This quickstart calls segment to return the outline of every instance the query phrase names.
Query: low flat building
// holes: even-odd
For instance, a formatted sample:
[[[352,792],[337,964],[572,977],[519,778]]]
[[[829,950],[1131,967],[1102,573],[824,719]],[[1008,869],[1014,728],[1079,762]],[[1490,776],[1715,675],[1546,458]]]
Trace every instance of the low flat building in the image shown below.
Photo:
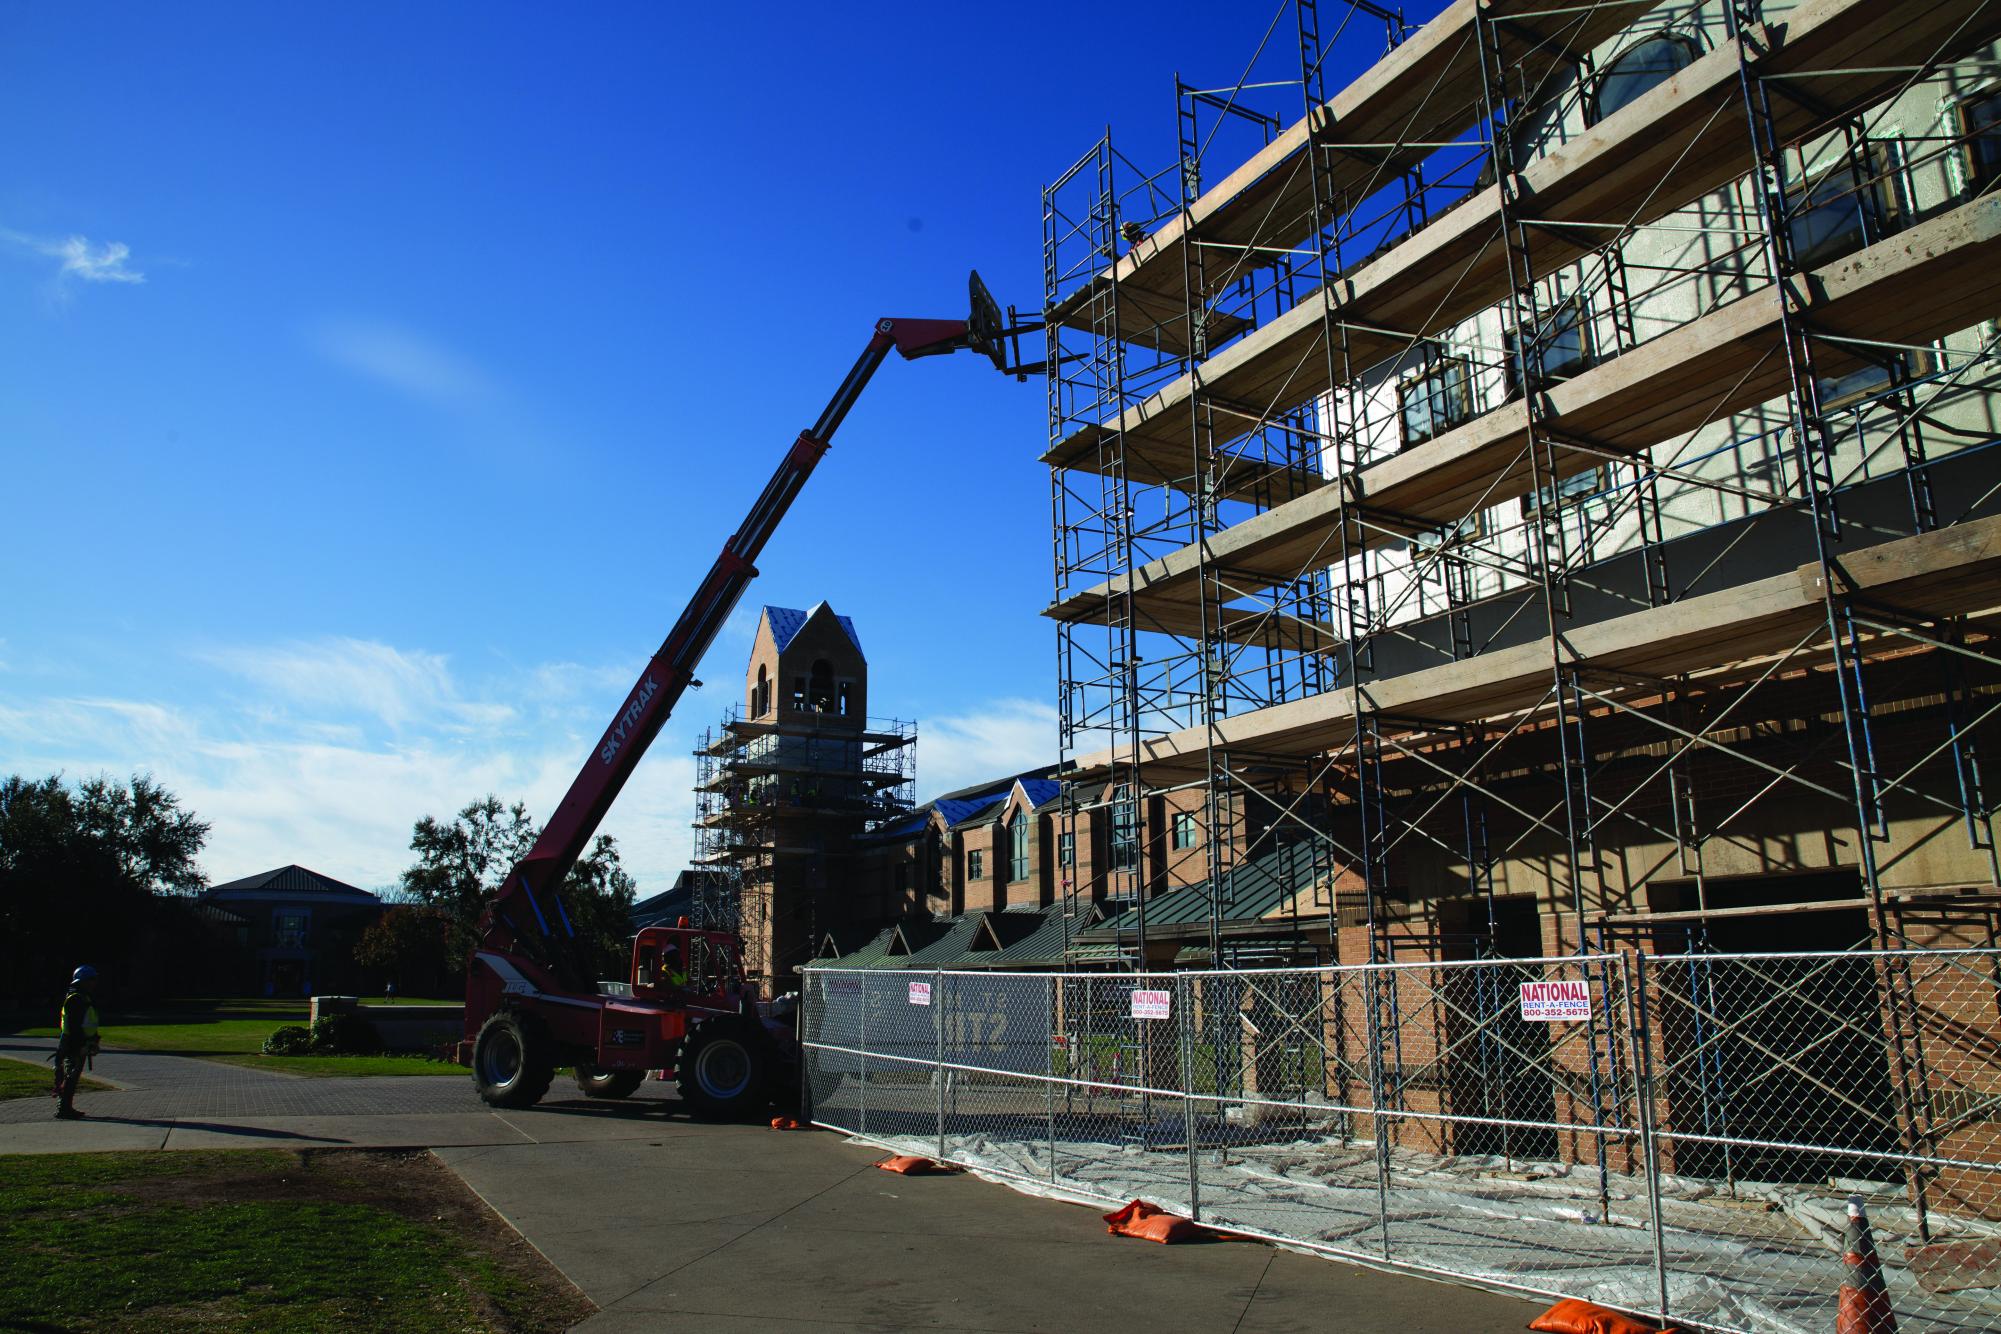
[[[199,896],[199,905],[236,948],[232,977],[226,978],[227,989],[236,993],[270,996],[300,996],[359,991],[363,978],[353,951],[362,931],[386,909],[385,902],[375,894],[295,864],[211,886]]]

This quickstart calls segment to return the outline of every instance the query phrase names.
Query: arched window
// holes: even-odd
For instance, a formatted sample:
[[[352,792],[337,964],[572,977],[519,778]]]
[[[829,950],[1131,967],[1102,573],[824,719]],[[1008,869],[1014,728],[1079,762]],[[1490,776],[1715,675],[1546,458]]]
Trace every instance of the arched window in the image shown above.
[[[1010,843],[1010,880],[1018,882],[1027,880],[1029,875],[1028,838],[1028,828],[1025,812],[1018,808],[1008,824]]]
[[[1597,77],[1590,101],[1591,121],[1595,124],[1633,102],[1696,60],[1702,54],[1696,43],[1688,37],[1672,34],[1655,34],[1639,41],[1609,61]]]
[[[770,708],[770,686],[768,670],[766,664],[759,664],[757,672],[757,678],[752,697],[752,717],[762,717]]]

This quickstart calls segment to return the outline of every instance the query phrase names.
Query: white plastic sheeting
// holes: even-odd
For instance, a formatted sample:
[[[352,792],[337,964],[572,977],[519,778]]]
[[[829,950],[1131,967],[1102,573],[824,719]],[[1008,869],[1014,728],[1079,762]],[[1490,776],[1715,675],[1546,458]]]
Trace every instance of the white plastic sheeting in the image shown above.
[[[1504,1288],[1580,1298],[1643,1313],[1661,1308],[1655,1241],[1643,1178],[1610,1172],[1604,1181],[1610,1216],[1600,1219],[1600,1177],[1596,1166],[1391,1152],[1385,1208],[1376,1147],[1367,1141],[1304,1140],[1199,1153],[1200,1218],[1208,1224],[1370,1264],[1438,1272]],[[1739,1182],[1733,1196],[1716,1182],[1663,1174],[1660,1206],[1668,1304],[1677,1322],[1772,1334],[1824,1334],[1834,1323],[1847,1199],[1858,1183],[1814,1187]],[[1080,1140],[1047,1143],[976,1135],[947,1136],[942,1149],[951,1162],[1029,1193],[1088,1204],[1142,1199],[1182,1214],[1191,1213],[1189,1161],[1185,1150]],[[1915,1237],[1915,1216],[1895,1187],[1863,1186],[1894,1309],[1907,1328],[1971,1332],[2001,1329],[2001,1290],[1925,1293],[1899,1262]],[[1932,1212],[1932,1240],[2001,1236],[2001,1225]],[[869,1141],[900,1152],[938,1157],[937,1137],[871,1136]]]

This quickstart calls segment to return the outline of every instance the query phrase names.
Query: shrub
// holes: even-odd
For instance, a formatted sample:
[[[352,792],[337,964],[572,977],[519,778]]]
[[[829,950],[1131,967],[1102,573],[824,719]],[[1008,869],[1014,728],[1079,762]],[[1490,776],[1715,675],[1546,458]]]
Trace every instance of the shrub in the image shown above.
[[[262,1052],[268,1055],[287,1056],[308,1054],[311,1048],[312,1036],[311,1031],[302,1026],[290,1025],[276,1029],[263,1043]]]
[[[313,1023],[310,1032],[310,1049],[314,1054],[331,1055],[373,1055],[382,1053],[384,1046],[378,1031],[372,1022],[356,1013],[337,1013],[323,1016]]]

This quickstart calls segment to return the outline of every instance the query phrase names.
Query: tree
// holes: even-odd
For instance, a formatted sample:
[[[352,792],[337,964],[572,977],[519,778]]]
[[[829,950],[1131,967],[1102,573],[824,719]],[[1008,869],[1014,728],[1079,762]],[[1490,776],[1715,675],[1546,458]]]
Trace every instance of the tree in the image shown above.
[[[630,964],[631,910],[636,898],[636,879],[623,868],[614,838],[600,834],[568,877],[566,901],[579,936],[590,948],[600,978],[624,979]]]
[[[506,876],[531,850],[538,833],[522,802],[504,806],[497,796],[489,795],[464,807],[448,824],[427,815],[415,823],[411,845],[419,860],[402,874],[401,888],[409,897],[440,912],[447,920],[452,958],[463,959],[473,947],[478,919]],[[630,929],[629,912],[636,896],[636,882],[622,866],[614,839],[600,834],[563,883],[564,903],[580,940],[584,942],[602,976],[622,976]]]
[[[15,774],[0,781],[0,965],[8,974],[0,988],[24,995],[40,994],[77,962],[88,961],[118,974],[120,989],[130,993],[164,985],[170,977],[187,975],[197,963],[193,917],[184,910],[170,910],[160,897],[198,893],[204,880],[196,859],[210,829],[162,786],[141,774],[123,785],[103,775],[68,786],[59,774],[34,780]]]
[[[408,904],[392,906],[364,929],[356,944],[355,959],[365,967],[378,970],[404,994],[432,994],[447,988],[459,966],[449,947],[451,924],[445,914],[436,908]]]

